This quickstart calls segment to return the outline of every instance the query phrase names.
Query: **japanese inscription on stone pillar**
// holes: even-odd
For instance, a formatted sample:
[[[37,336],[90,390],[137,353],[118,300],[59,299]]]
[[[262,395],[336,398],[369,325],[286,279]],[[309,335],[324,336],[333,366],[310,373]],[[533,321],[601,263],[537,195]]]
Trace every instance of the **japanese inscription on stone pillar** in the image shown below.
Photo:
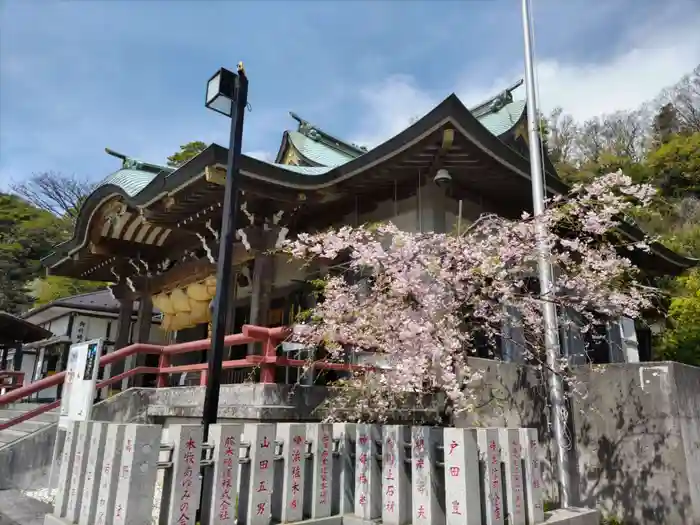
[[[66,514],[66,518],[72,522],[77,522],[79,518],[84,487],[86,467],[87,467],[87,456],[89,449],[92,422],[82,421],[78,423],[78,430],[76,439],[74,461],[71,485]]]
[[[504,521],[504,509],[502,488],[500,450],[498,429],[478,429],[477,432],[479,451],[484,461],[484,492],[486,499],[486,525],[503,525]]]
[[[447,525],[482,525],[482,514],[479,483],[479,455],[477,443],[477,429],[447,428],[443,430],[444,446],[444,478],[446,503],[445,507],[446,521]]]
[[[246,428],[246,437],[250,436],[251,447],[250,452],[251,470],[249,490],[248,494],[247,525],[268,525],[271,514],[271,496],[274,468],[275,437],[276,433],[274,424],[250,424]]]
[[[283,522],[301,521],[303,513],[304,480],[305,468],[306,438],[306,424],[295,424],[285,423],[278,425],[278,435],[283,443],[283,457],[284,465],[283,493],[281,514]]]
[[[199,476],[201,456],[202,430],[201,425],[173,425],[168,428],[168,440],[174,444],[172,456],[172,471],[169,477],[171,481],[167,497],[164,501],[167,505],[167,523],[181,525],[194,525],[200,498],[200,480]]]
[[[410,522],[410,486],[406,468],[406,449],[404,445],[408,442],[409,436],[407,427],[395,425],[383,426],[382,461],[382,493],[383,499],[382,522],[391,525],[403,525]]]
[[[208,473],[206,495],[204,502],[208,507],[202,510],[202,523],[208,523],[212,525],[233,525],[236,521],[236,501],[238,490],[238,481],[239,459],[243,426],[239,424],[215,424],[209,428],[209,440],[213,445],[212,467]]]
[[[124,443],[121,453],[121,465],[117,487],[114,510],[114,525],[130,525],[144,519],[152,513],[153,500],[157,475],[157,467],[162,429],[160,425],[149,425],[127,424],[124,433]]]
[[[329,424],[310,424],[306,427],[313,446],[313,463],[311,511],[311,518],[318,518],[327,517],[331,515],[331,485],[333,477],[333,463],[332,448],[333,426]]]
[[[334,483],[332,490],[331,502],[332,514],[349,514],[354,512],[355,504],[355,460],[356,456],[355,451],[355,442],[357,434],[355,424],[345,423],[333,423],[333,438],[338,440],[338,447],[339,455],[335,464],[333,475]]]
[[[523,494],[523,486],[521,461],[522,457],[521,450],[519,429],[515,428],[502,428],[498,430],[501,444],[501,460],[504,464],[505,476],[506,498],[508,502],[509,525],[525,525],[526,521]]]
[[[54,514],[63,518],[66,514],[71,487],[72,483],[76,483],[72,476],[74,462],[78,429],[78,421],[68,421],[67,424],[57,484],[57,491],[54,502]]]
[[[436,459],[437,447],[441,446],[443,441],[440,429],[435,429],[419,426],[421,427],[412,427],[410,439],[411,443],[412,494],[412,516],[414,525],[443,525],[445,521],[445,514],[438,499],[439,488],[442,484],[439,478]]]
[[[377,444],[380,435],[379,426],[375,425],[358,424],[356,442],[356,473],[355,496],[355,515],[364,519],[375,519],[381,516],[382,503],[380,470],[377,459]]]
[[[524,457],[526,490],[528,519],[528,523],[533,524],[544,522],[543,495],[540,461],[540,456],[537,432],[536,428],[525,428],[519,430],[521,449]]]
[[[92,427],[89,450],[87,460],[85,479],[79,521],[79,525],[93,525],[96,521],[96,514],[102,470],[101,469],[102,462],[105,458],[105,451],[107,423],[97,422],[92,422]]]
[[[121,469],[121,456],[125,429],[126,425],[120,424],[107,424],[104,456],[102,462],[96,516],[96,525],[112,525],[114,518],[115,502],[120,469]]]

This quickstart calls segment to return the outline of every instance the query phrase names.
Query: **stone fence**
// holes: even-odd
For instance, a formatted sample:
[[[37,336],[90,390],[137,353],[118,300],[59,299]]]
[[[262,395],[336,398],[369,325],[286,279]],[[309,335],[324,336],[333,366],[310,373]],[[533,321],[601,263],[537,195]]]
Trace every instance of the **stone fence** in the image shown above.
[[[118,424],[91,421],[69,424],[59,465],[54,513],[46,517],[46,523],[68,523],[84,525],[161,524],[194,525],[201,500],[200,525],[292,523],[333,525],[369,523],[429,525],[532,525],[544,522],[538,441],[535,429],[501,428],[497,429],[412,427],[398,425],[266,423],[212,425],[208,443],[203,443],[201,425],[171,425],[164,430],[160,425]]]

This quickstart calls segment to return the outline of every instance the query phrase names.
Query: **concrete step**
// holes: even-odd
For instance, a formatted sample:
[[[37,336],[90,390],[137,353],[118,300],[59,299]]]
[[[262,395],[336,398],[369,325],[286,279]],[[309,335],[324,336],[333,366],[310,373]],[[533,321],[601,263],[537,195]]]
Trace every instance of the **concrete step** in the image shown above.
[[[49,421],[36,421],[33,419],[17,424],[13,425],[10,429],[15,430],[26,432],[33,432],[42,428],[53,423]],[[9,421],[10,418],[0,418],[0,423],[4,422]]]
[[[2,409],[7,409],[27,411],[35,409],[46,405],[48,403],[25,402],[20,403],[11,403],[2,407]],[[61,409],[57,408],[53,408],[48,412],[57,412]]]
[[[53,512],[53,506],[26,496],[20,490],[0,490],[0,525],[43,525],[45,515]]]
[[[10,429],[0,430],[0,444],[5,445],[23,437],[29,433],[23,431]]]
[[[30,410],[10,409],[2,408],[4,409],[0,409],[0,420],[7,420],[16,418],[29,411]],[[54,411],[50,411],[45,413],[37,415],[31,418],[32,421],[53,422],[57,421],[59,417],[59,413]]]

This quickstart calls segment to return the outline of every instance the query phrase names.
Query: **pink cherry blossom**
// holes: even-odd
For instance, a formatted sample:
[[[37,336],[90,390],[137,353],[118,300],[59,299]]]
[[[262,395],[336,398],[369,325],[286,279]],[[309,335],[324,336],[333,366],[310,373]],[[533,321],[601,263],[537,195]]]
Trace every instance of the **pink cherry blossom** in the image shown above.
[[[526,213],[517,221],[485,214],[460,236],[436,233],[407,233],[390,224],[343,228],[315,234],[301,234],[282,248],[295,259],[326,261],[333,267],[325,281],[321,300],[289,336],[293,341],[324,348],[335,362],[355,362],[359,352],[373,353],[384,366],[356,372],[336,385],[336,394],[328,401],[331,415],[336,418],[381,420],[408,400],[415,402],[440,391],[456,414],[474,409],[474,393],[481,378],[469,365],[468,357],[475,354],[480,341],[490,342],[498,359],[497,339],[503,340],[503,322],[510,321],[511,333],[522,334],[509,340],[532,366],[547,370],[544,348],[543,301],[555,302],[558,312],[576,314],[578,329],[584,334],[597,324],[623,316],[635,318],[652,306],[656,290],[641,285],[639,271],[627,257],[631,250],[649,250],[649,240],[629,242],[616,232],[622,218],[637,206],[645,206],[653,196],[653,187],[633,184],[630,178],[619,172],[603,176],[587,186],[576,185],[568,197],[551,199],[544,214],[537,219]],[[536,219],[546,226],[546,241],[555,277],[554,292],[545,297],[538,292],[537,277],[538,253]],[[558,360],[553,371],[569,382],[572,395],[586,390],[572,383],[565,358]]]

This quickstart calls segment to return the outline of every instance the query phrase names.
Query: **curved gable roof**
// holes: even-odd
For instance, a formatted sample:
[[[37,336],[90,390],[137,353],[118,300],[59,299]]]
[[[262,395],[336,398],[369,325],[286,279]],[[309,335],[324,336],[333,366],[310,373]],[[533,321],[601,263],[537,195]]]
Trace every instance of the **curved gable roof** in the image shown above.
[[[523,102],[509,102],[479,118],[466,108],[455,94],[451,94],[431,111],[395,136],[362,155],[335,166],[302,167],[265,162],[246,155],[241,155],[240,170],[241,176],[273,185],[304,191],[321,190],[353,177],[361,176],[378,165],[390,162],[431,134],[448,124],[494,161],[515,175],[530,181],[530,160],[498,138],[491,130],[510,128],[524,117],[527,108]],[[80,212],[73,238],[60,246],[60,250],[44,259],[43,263],[50,267],[59,263],[59,259],[84,244],[89,221],[97,208],[112,196],[120,195],[131,207],[145,207],[167,193],[176,192],[185,185],[204,176],[205,167],[215,165],[226,165],[227,150],[213,143],[201,153],[171,173],[163,171],[154,176],[139,192],[131,194],[124,187],[125,183],[115,180],[99,187],[89,196]],[[570,189],[557,176],[550,163],[545,171],[545,184],[549,194],[566,194]],[[654,245],[654,252],[678,267],[684,268],[695,265],[697,261],[685,258],[660,245]],[[621,231],[633,239],[643,239],[643,233],[633,226],[625,224]],[[142,185],[147,175],[140,174]]]

